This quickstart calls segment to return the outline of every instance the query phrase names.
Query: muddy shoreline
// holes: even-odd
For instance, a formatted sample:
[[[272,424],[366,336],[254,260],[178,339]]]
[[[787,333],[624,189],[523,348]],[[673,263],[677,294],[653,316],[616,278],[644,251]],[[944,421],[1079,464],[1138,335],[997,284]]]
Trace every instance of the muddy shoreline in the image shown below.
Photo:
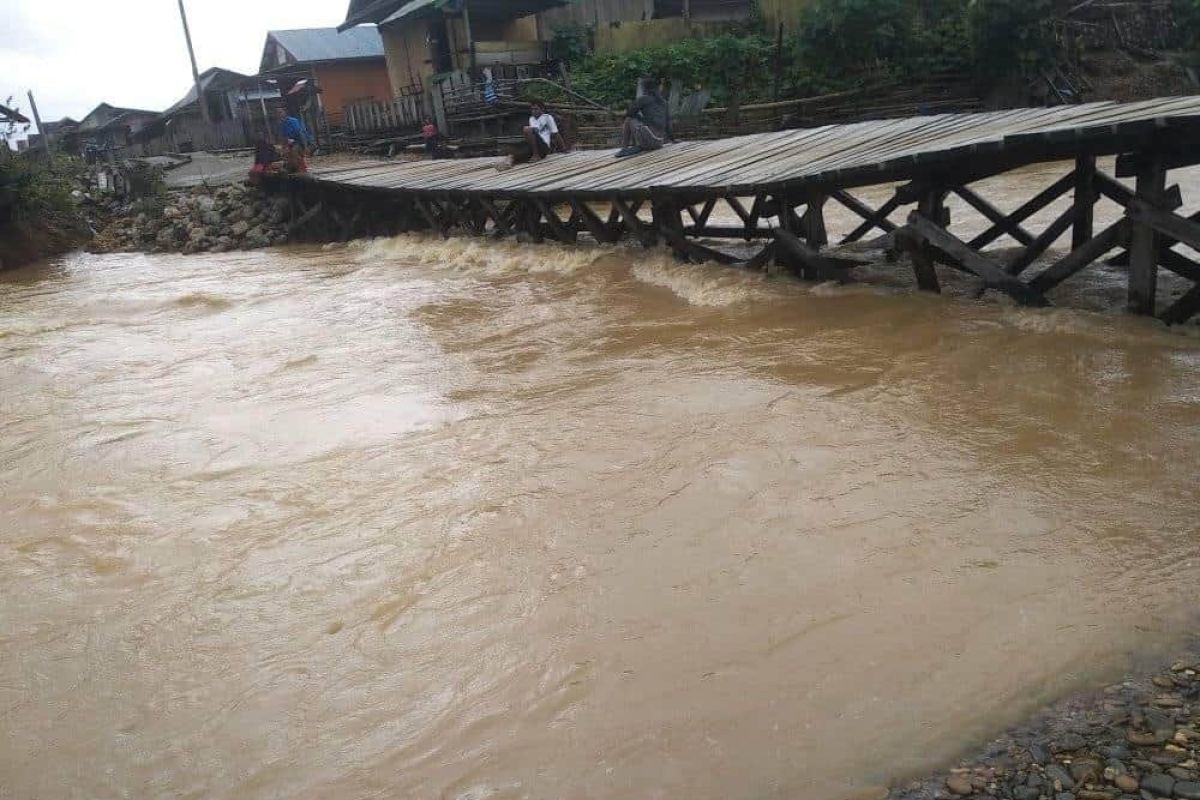
[[[887,800],[941,800],[945,798],[972,798],[990,800],[1200,800],[1200,636],[1158,668],[1133,675],[1099,689],[1077,693],[1050,705],[946,770],[894,786],[886,795]]]

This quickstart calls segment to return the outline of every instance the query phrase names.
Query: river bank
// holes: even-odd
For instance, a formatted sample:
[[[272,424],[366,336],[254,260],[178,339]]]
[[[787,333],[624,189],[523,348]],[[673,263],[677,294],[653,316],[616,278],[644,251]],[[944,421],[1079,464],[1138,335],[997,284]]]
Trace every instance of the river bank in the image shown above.
[[[1185,651],[1163,663],[1159,669],[1132,676],[1101,689],[1071,696],[1051,705],[948,770],[891,789],[887,800],[937,800],[948,797],[1007,800],[1200,800],[1200,637]]]
[[[176,253],[227,252],[233,250],[255,250],[288,242],[288,198],[284,196],[269,196],[258,189],[239,182],[213,188],[203,186],[171,191],[156,197],[133,201],[109,197],[87,202],[97,233],[88,246],[89,251],[95,253],[123,252]]]

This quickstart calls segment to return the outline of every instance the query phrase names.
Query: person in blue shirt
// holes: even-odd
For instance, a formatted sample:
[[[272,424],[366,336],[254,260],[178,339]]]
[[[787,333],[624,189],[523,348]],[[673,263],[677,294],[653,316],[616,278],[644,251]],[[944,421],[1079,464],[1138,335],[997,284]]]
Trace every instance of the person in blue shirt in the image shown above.
[[[312,135],[299,117],[290,115],[286,108],[280,107],[277,111],[277,119],[279,123],[278,132],[284,142],[288,165],[290,170],[296,172],[308,172],[307,156],[314,143]]]

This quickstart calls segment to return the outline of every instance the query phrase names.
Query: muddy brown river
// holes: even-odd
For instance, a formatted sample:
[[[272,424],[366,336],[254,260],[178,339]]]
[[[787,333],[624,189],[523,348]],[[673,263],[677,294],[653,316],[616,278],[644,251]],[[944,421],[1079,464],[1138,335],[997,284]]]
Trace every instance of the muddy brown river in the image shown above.
[[[68,798],[649,798],[877,798],[888,782],[949,759],[1052,697],[1103,679],[1168,645],[1194,622],[1200,566],[1200,337],[1092,308],[1120,305],[1119,277],[1096,271],[1075,281],[1069,309],[1023,310],[998,302],[915,295],[906,285],[814,286],[718,268],[678,265],[661,252],[404,238],[343,246],[204,256],[82,255],[0,276],[0,797],[24,800]]]

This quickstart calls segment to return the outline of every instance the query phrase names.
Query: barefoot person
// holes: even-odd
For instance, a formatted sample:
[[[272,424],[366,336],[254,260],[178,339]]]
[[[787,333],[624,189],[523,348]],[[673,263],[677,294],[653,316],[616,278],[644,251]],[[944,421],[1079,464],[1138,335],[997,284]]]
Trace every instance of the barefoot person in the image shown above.
[[[545,106],[541,101],[534,101],[531,105],[531,114],[528,126],[523,129],[525,138],[531,150],[531,161],[539,161],[557,149],[564,152],[568,149],[560,133],[554,117],[546,111]]]
[[[628,109],[622,132],[622,148],[615,154],[618,158],[631,156],[642,152],[660,149],[670,136],[670,117],[667,103],[659,91],[657,83],[653,78],[644,78],[639,81],[637,97],[634,103]]]

